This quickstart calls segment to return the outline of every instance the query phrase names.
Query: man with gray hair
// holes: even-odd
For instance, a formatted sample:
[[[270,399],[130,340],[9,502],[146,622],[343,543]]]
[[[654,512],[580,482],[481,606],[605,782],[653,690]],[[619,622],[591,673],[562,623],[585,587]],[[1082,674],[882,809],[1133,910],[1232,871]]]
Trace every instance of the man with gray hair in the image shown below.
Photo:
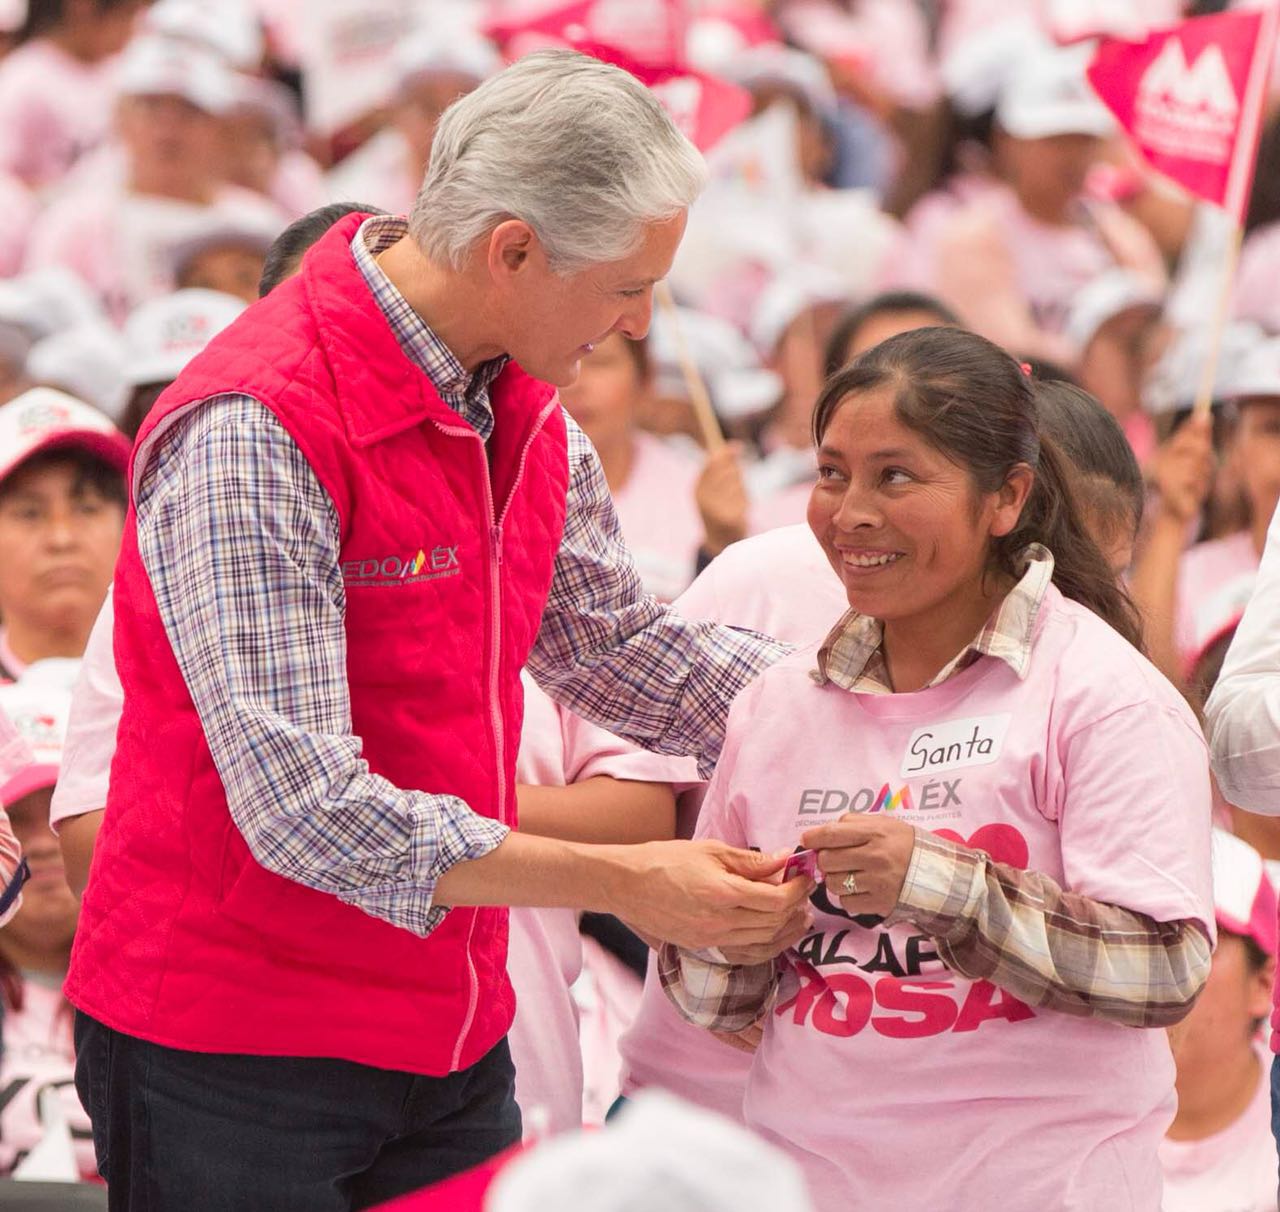
[[[66,990],[77,1009],[77,1079],[114,1209],[346,1209],[367,1207],[481,1161],[520,1138],[506,1034],[513,1013],[503,905],[568,906],[616,912],[650,934],[690,946],[779,947],[806,929],[808,881],[772,882],[782,862],[708,841],[593,847],[512,833],[522,665],[573,710],[645,746],[715,764],[730,700],[781,651],[761,636],[682,621],[644,594],[621,539],[596,453],[560,407],[554,388],[574,381],[581,356],[608,333],[645,334],[654,284],[667,273],[705,169],[648,92],[629,75],[568,51],[525,58],[446,112],[412,219],[354,215],[340,221],[308,252],[301,269],[216,338],[163,395],[138,436],[115,598],[115,657],[124,693],[110,787]]]

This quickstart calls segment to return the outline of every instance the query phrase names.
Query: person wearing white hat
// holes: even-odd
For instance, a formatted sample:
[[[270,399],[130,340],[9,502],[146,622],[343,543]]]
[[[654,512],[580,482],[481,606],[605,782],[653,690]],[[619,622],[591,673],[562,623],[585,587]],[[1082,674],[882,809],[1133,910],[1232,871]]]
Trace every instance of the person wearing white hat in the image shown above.
[[[3,1005],[3,1049],[0,1072],[0,1176],[22,1175],[24,1159],[41,1145],[51,1119],[69,1124],[73,1151],[59,1177],[71,1180],[92,1180],[96,1169],[89,1121],[74,1088],[74,1053],[69,1012],[61,991],[78,919],[78,904],[66,883],[58,842],[49,825],[50,802],[60,767],[72,684],[79,661],[52,658],[31,664],[17,683],[0,685],[0,708],[30,749],[32,760],[15,771],[6,771],[0,794],[32,874],[23,888],[21,907],[0,932],[0,1001]],[[45,1091],[51,1091],[62,1115],[46,1116]]]
[[[1154,450],[1156,432],[1142,402],[1142,387],[1170,336],[1168,327],[1161,323],[1163,294],[1159,284],[1130,270],[1113,268],[1087,283],[1075,296],[1066,320],[1066,336],[1079,355],[1074,367],[1080,385],[1099,399],[1121,423],[1140,462],[1145,462]]]
[[[1133,592],[1145,616],[1145,637],[1153,659],[1173,681],[1185,681],[1198,635],[1203,633],[1202,615],[1214,609],[1214,595],[1229,581],[1257,570],[1266,542],[1268,524],[1280,499],[1280,337],[1256,341],[1238,358],[1228,358],[1215,389],[1216,396],[1233,407],[1236,417],[1219,460],[1211,418],[1191,415],[1158,450],[1151,468],[1157,491],[1142,552],[1134,569]],[[1241,499],[1245,507],[1244,519],[1228,531],[1188,546],[1188,540],[1213,494]]]
[[[206,225],[176,245],[172,251],[174,281],[178,290],[199,289],[237,297],[247,304],[256,300],[266,254],[281,229],[278,221],[264,222],[249,216],[222,217],[212,214]]]
[[[426,25],[405,39],[396,51],[392,65],[394,77],[389,124],[330,172],[329,193],[337,201],[363,197],[392,213],[407,214],[423,181],[438,119],[451,102],[469,92],[501,67],[501,59],[492,43],[475,32],[442,30]]]
[[[115,125],[123,157],[119,174],[69,187],[45,212],[32,233],[27,266],[67,265],[90,285],[118,324],[133,306],[173,288],[172,250],[207,226],[211,216],[281,228],[286,219],[270,201],[226,182],[222,172],[221,118],[234,102],[234,83],[229,69],[211,52],[150,34],[134,40],[122,58],[116,80],[119,96]]]
[[[129,394],[119,421],[123,432],[131,441],[160,394],[179,374],[189,361],[245,309],[243,299],[222,292],[192,287],[145,303],[131,313],[124,326],[125,359],[124,375]]]
[[[1164,1179],[1163,1212],[1275,1212],[1277,1205],[1277,1145],[1271,1134],[1267,1072],[1271,1056],[1259,1036],[1271,1008],[1277,949],[1277,897],[1260,855],[1248,843],[1218,828],[1212,838],[1213,885],[1218,940],[1208,981],[1194,1009],[1170,1034],[1177,1071],[1178,1111],[1159,1150]]]
[[[9,678],[19,677],[28,664],[49,657],[80,658],[111,577],[123,527],[125,494],[123,474],[129,458],[129,442],[97,409],[53,389],[36,387],[0,407],[0,617],[0,673]]]
[[[900,283],[934,291],[957,310],[971,327],[1022,357],[1042,358],[1069,366],[1076,351],[1064,328],[1071,301],[1081,287],[1109,268],[1124,266],[1160,282],[1165,277],[1161,256],[1148,232],[1113,204],[1086,197],[1087,172],[1101,157],[1104,137],[1113,129],[1110,117],[1085,80],[1086,49],[1045,47],[1023,54],[1001,88],[994,112],[991,167],[997,181],[931,224],[927,243],[917,247]],[[926,234],[916,225],[916,240]]]
[[[107,137],[110,115],[112,61],[129,39],[134,19],[144,6],[144,0],[27,0],[25,17],[17,33],[19,46],[0,61],[0,168],[37,191],[56,184],[79,157]]]

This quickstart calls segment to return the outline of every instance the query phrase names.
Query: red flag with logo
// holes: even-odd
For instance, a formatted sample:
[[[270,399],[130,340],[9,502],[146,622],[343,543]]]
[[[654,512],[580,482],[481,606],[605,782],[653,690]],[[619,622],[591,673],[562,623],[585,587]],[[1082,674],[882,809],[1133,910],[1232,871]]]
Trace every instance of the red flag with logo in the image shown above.
[[[1272,2],[1262,9],[1240,10],[1192,19],[1172,28],[1156,31],[1139,43],[1102,38],[1087,74],[1100,99],[1113,111],[1143,159],[1196,196],[1221,207],[1242,224],[1250,190],[1280,9]]]

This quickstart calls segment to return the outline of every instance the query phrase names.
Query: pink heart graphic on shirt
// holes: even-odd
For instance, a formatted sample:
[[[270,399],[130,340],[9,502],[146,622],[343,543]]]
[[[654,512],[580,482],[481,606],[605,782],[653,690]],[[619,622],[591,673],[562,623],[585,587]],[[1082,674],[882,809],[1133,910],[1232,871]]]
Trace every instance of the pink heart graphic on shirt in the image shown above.
[[[956,832],[946,828],[933,830],[936,835],[969,847],[984,851],[996,861],[1026,870],[1029,859],[1029,852],[1026,840],[1017,828],[1008,824],[996,823],[981,826],[966,840]]]

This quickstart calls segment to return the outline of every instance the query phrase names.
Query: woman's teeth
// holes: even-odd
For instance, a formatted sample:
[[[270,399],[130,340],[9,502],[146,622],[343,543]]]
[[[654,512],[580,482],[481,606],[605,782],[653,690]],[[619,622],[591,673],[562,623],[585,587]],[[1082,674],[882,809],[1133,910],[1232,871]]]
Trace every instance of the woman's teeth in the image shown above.
[[[900,558],[900,553],[896,553],[877,555],[856,555],[848,552],[844,557],[845,562],[857,567],[869,568],[886,565],[896,561]]]

